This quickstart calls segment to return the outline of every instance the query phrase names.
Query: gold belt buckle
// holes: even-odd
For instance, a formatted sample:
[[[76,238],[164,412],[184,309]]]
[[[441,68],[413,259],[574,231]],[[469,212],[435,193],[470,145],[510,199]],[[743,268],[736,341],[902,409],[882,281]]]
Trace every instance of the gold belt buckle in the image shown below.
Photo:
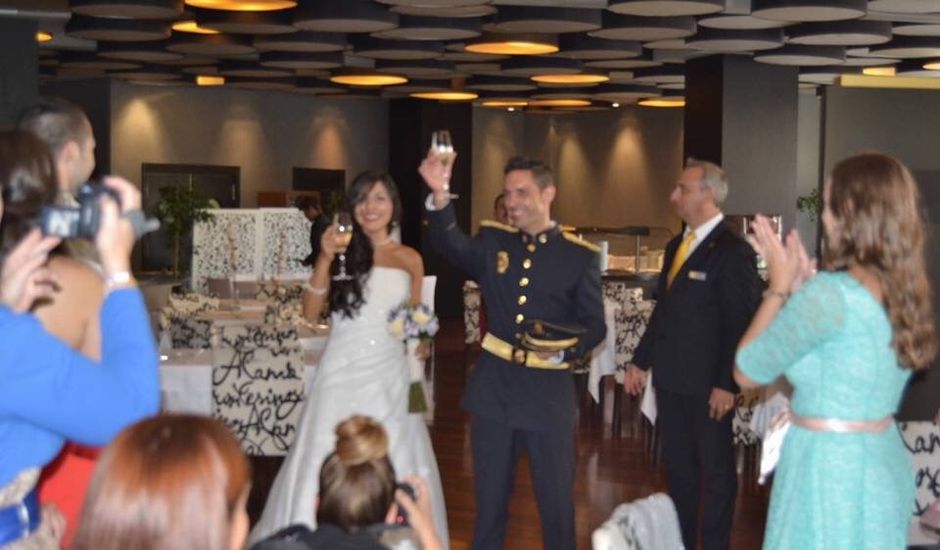
[[[526,361],[526,357],[527,355],[526,351],[522,349],[517,348],[513,350],[512,357],[513,362],[520,365],[524,365]]]

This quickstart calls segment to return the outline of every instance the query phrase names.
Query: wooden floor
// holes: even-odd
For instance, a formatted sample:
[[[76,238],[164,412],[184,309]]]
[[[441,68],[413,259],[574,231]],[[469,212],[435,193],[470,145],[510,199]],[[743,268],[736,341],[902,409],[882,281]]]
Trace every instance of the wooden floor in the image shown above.
[[[603,407],[593,405],[586,395],[580,406],[577,439],[577,466],[575,496],[576,523],[579,549],[590,549],[591,531],[605,520],[618,504],[665,490],[660,465],[648,451],[649,440],[639,423],[633,423],[626,411],[620,435],[614,432],[612,415],[614,387],[607,387]],[[436,403],[435,420],[430,430],[442,477],[448,512],[451,546],[453,550],[469,549],[475,511],[473,495],[469,439],[469,417],[458,405],[468,372],[479,350],[464,347],[462,325],[459,321],[445,321],[436,340]],[[527,550],[541,548],[540,525],[525,458],[518,465],[511,505],[506,548],[512,550]],[[755,484],[752,472],[746,471],[739,480],[739,489],[732,538],[732,550],[760,549],[769,491]],[[255,460],[255,482],[248,511],[253,519],[258,516],[279,461],[275,459]],[[632,411],[628,400],[623,407]]]

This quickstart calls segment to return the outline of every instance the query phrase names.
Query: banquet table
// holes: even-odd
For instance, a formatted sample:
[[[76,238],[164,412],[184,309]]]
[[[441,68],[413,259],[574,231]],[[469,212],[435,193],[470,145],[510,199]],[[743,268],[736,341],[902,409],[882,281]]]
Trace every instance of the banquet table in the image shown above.
[[[161,352],[161,363],[160,367],[162,410],[167,412],[193,414],[205,416],[213,416],[212,379],[212,369],[215,350],[211,348],[201,349],[174,349]],[[304,379],[305,395],[309,392],[319,359],[321,355],[327,339],[326,333],[301,339],[303,350]]]

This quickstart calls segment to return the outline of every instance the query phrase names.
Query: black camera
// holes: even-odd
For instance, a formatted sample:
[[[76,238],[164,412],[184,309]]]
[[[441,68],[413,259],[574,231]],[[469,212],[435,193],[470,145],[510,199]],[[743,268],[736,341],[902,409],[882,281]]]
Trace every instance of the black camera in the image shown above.
[[[414,488],[408,483],[401,482],[396,484],[396,488],[404,492],[412,501],[417,502],[417,496]],[[409,525],[407,513],[405,509],[399,505],[397,508],[398,512],[395,520],[396,524],[404,526]]]
[[[102,195],[109,195],[120,205],[119,195],[113,190],[98,182],[87,182],[79,187],[76,197],[79,206],[73,207],[50,205],[44,206],[41,211],[40,226],[44,235],[66,238],[84,238],[93,239],[97,234],[100,225],[101,215],[99,199]]]

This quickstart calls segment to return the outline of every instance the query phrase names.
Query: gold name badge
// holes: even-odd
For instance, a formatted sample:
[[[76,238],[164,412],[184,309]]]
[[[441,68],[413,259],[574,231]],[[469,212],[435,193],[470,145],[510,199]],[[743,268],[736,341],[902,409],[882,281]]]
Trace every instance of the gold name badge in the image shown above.
[[[509,257],[507,251],[498,251],[497,256],[497,272],[500,274],[504,274],[508,270],[509,264]]]

